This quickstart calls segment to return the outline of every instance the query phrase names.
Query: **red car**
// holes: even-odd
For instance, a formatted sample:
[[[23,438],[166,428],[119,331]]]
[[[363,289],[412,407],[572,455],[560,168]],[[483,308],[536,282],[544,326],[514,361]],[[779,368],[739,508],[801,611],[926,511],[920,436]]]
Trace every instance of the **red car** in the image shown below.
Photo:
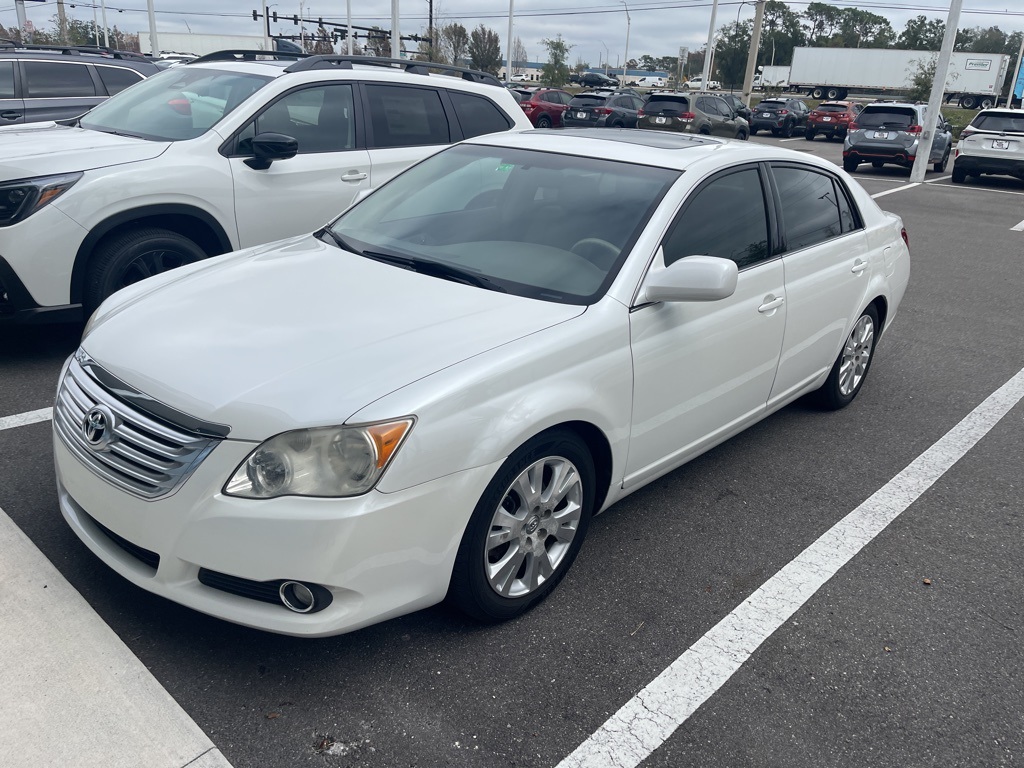
[[[805,137],[809,142],[819,133],[824,135],[829,139],[836,137],[842,139],[846,135],[849,125],[855,122],[862,109],[861,105],[853,102],[845,101],[826,101],[810,112],[808,116],[805,131]]]
[[[562,116],[573,97],[568,92],[553,88],[517,89],[523,97],[520,105],[528,117],[536,128],[545,128],[560,127],[562,123]]]

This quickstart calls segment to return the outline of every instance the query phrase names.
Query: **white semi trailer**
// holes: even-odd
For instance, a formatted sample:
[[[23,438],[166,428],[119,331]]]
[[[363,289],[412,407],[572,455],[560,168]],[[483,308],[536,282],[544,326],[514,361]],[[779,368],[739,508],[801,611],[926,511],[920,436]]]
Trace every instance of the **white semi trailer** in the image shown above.
[[[902,92],[913,88],[913,79],[921,66],[937,60],[938,52],[913,50],[800,47],[794,49],[789,81],[790,90],[806,91],[808,96],[819,99],[844,99],[850,92],[871,93]],[[1006,78],[1010,57],[1004,54],[953,52],[945,87],[945,101],[955,100],[964,108],[988,107],[993,105],[1000,94]]]

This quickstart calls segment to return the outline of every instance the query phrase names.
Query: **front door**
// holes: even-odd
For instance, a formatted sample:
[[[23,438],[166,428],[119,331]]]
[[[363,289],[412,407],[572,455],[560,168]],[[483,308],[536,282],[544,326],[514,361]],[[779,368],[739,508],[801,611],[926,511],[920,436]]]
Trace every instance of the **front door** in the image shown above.
[[[24,122],[24,104],[22,98],[15,98],[15,61],[0,61],[0,126],[19,124]]]
[[[630,487],[660,475],[732,434],[763,414],[773,385],[785,331],[786,314],[783,266],[770,247],[764,179],[756,165],[713,177],[690,195],[662,245],[663,266],[691,255],[704,254],[735,259],[740,270],[735,295],[721,301],[661,303],[635,307],[630,316],[634,374],[634,398],[630,445],[624,487]]]

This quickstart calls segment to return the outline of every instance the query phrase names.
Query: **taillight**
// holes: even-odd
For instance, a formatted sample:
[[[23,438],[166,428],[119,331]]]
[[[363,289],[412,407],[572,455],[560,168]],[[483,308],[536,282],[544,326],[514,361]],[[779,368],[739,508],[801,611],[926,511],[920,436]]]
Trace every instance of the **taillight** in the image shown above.
[[[179,114],[186,116],[191,116],[191,102],[186,98],[176,98],[168,101],[166,104]]]
[[[816,111],[812,111],[809,113],[809,117],[813,117],[815,118],[820,117],[820,114]]]
[[[909,133],[914,134],[918,134],[922,133],[923,129],[921,125],[911,125],[905,130]]]
[[[849,116],[844,114],[845,115],[840,115],[837,119],[838,122],[842,122],[849,121],[850,117]]]
[[[854,122],[850,122],[848,126],[848,131],[858,130],[858,125]]]
[[[909,238],[907,232],[905,228],[901,228],[901,235],[909,251]]]
[[[695,113],[690,112],[686,112],[679,115],[679,119],[686,121],[692,121],[696,117]]]
[[[524,110],[524,111],[529,112],[535,108],[535,105],[531,103],[527,102],[526,102],[521,104],[521,105]]]
[[[645,113],[643,109],[639,109],[637,113],[637,117],[640,118],[645,117]]]
[[[969,137],[978,132],[969,128],[964,128],[961,132],[959,137],[961,140]]]
[[[606,115],[611,114],[612,110],[606,107],[598,107],[593,110],[594,114]]]
[[[784,109],[780,109],[777,114],[781,115],[785,115],[789,113],[788,110]]]

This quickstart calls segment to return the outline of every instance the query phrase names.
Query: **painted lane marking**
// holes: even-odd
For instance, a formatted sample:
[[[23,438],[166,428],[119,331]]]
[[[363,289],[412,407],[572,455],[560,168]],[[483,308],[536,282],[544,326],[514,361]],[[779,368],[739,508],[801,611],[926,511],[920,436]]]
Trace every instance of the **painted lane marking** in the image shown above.
[[[40,422],[47,421],[52,419],[52,408],[45,408],[37,410],[0,418],[0,431]]]
[[[1010,228],[1012,232],[1013,231],[1020,231],[1024,232],[1024,221],[1021,221],[1021,222],[1014,226]]]
[[[780,143],[796,141],[806,138],[801,136],[801,137],[782,139],[781,138]]]
[[[924,184],[925,183],[933,183],[937,182],[951,179],[952,177],[951,175],[947,175],[943,176],[925,180]]]
[[[1024,369],[1020,370],[910,464],[767,581],[612,716],[557,767],[560,768],[635,768],[661,745],[750,658],[753,653],[850,560],[935,483],[1024,398]]]
[[[920,183],[916,182],[903,185],[902,186],[887,190],[871,195],[872,199],[876,199],[897,192],[915,187],[920,185]]]

